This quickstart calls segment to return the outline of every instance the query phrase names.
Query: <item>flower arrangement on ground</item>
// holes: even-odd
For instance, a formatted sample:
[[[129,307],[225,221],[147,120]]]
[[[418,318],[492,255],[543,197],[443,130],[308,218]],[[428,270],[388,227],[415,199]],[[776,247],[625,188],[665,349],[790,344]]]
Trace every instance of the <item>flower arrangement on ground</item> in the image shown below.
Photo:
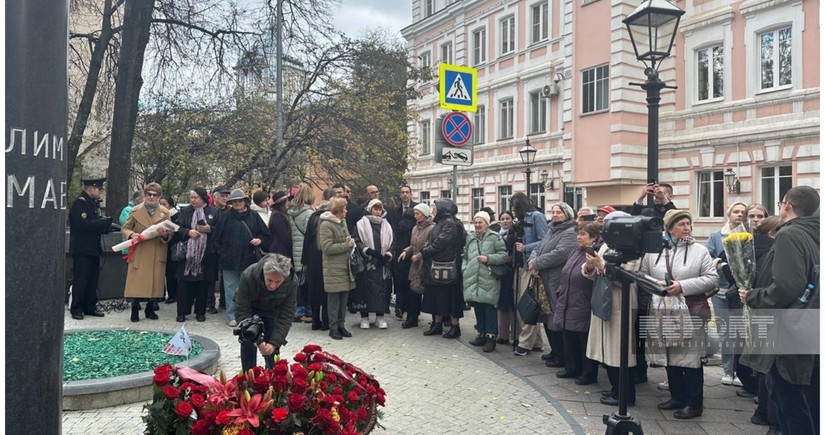
[[[320,346],[309,344],[293,357],[295,362],[289,364],[286,359],[278,359],[273,369],[253,368],[228,380],[222,371],[218,379],[184,367],[173,367],[167,364],[154,368],[154,401],[144,406],[149,412],[142,418],[146,424],[145,435],[256,435],[261,434],[314,435],[345,435],[368,434],[376,427],[381,416],[378,406],[385,406],[385,392],[374,378],[355,366],[345,362],[336,356],[323,351]]]

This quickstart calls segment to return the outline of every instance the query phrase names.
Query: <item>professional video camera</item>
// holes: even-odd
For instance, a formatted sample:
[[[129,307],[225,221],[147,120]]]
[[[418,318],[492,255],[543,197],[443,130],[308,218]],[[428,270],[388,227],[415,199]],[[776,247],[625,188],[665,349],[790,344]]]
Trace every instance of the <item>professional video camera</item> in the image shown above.
[[[646,253],[660,253],[664,245],[662,234],[663,230],[663,220],[659,218],[638,216],[631,216],[612,219],[606,221],[602,230],[602,238],[610,248],[620,254],[622,258],[605,258],[606,262],[619,264],[639,258]]]
[[[240,343],[247,342],[253,343],[257,345],[264,341],[264,324],[262,319],[257,315],[251,316],[253,317],[242,320],[233,330],[233,334],[239,337],[238,339]]]

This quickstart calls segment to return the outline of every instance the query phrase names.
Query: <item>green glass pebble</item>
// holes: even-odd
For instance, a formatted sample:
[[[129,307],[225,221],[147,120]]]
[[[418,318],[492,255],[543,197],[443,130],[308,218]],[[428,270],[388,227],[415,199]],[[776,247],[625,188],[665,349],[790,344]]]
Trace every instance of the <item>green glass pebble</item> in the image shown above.
[[[159,365],[167,363],[174,365],[188,359],[183,356],[172,356],[161,351],[174,334],[139,331],[96,331],[69,333],[64,335],[63,381],[72,381],[120,376],[148,371]],[[190,359],[202,352],[202,344],[193,340],[193,348],[189,355]]]

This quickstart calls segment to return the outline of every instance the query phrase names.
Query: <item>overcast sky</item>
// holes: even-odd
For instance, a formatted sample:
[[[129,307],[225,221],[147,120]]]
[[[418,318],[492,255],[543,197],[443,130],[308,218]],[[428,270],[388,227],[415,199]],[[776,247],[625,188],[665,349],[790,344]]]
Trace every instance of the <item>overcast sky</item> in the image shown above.
[[[341,8],[334,15],[334,22],[335,26],[346,33],[352,38],[356,38],[362,35],[365,31],[380,27],[388,29],[391,33],[400,37],[400,30],[411,24],[411,0],[341,0]]]

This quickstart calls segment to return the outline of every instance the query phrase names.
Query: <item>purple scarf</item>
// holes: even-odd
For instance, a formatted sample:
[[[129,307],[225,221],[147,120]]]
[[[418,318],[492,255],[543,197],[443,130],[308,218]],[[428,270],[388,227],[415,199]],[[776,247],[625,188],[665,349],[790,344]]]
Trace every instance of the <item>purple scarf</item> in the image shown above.
[[[188,239],[184,276],[191,276],[196,277],[202,274],[202,267],[201,263],[206,249],[208,233],[201,233],[200,237]],[[205,220],[204,207],[195,208],[190,226],[191,229],[197,229],[197,222],[201,220]]]

